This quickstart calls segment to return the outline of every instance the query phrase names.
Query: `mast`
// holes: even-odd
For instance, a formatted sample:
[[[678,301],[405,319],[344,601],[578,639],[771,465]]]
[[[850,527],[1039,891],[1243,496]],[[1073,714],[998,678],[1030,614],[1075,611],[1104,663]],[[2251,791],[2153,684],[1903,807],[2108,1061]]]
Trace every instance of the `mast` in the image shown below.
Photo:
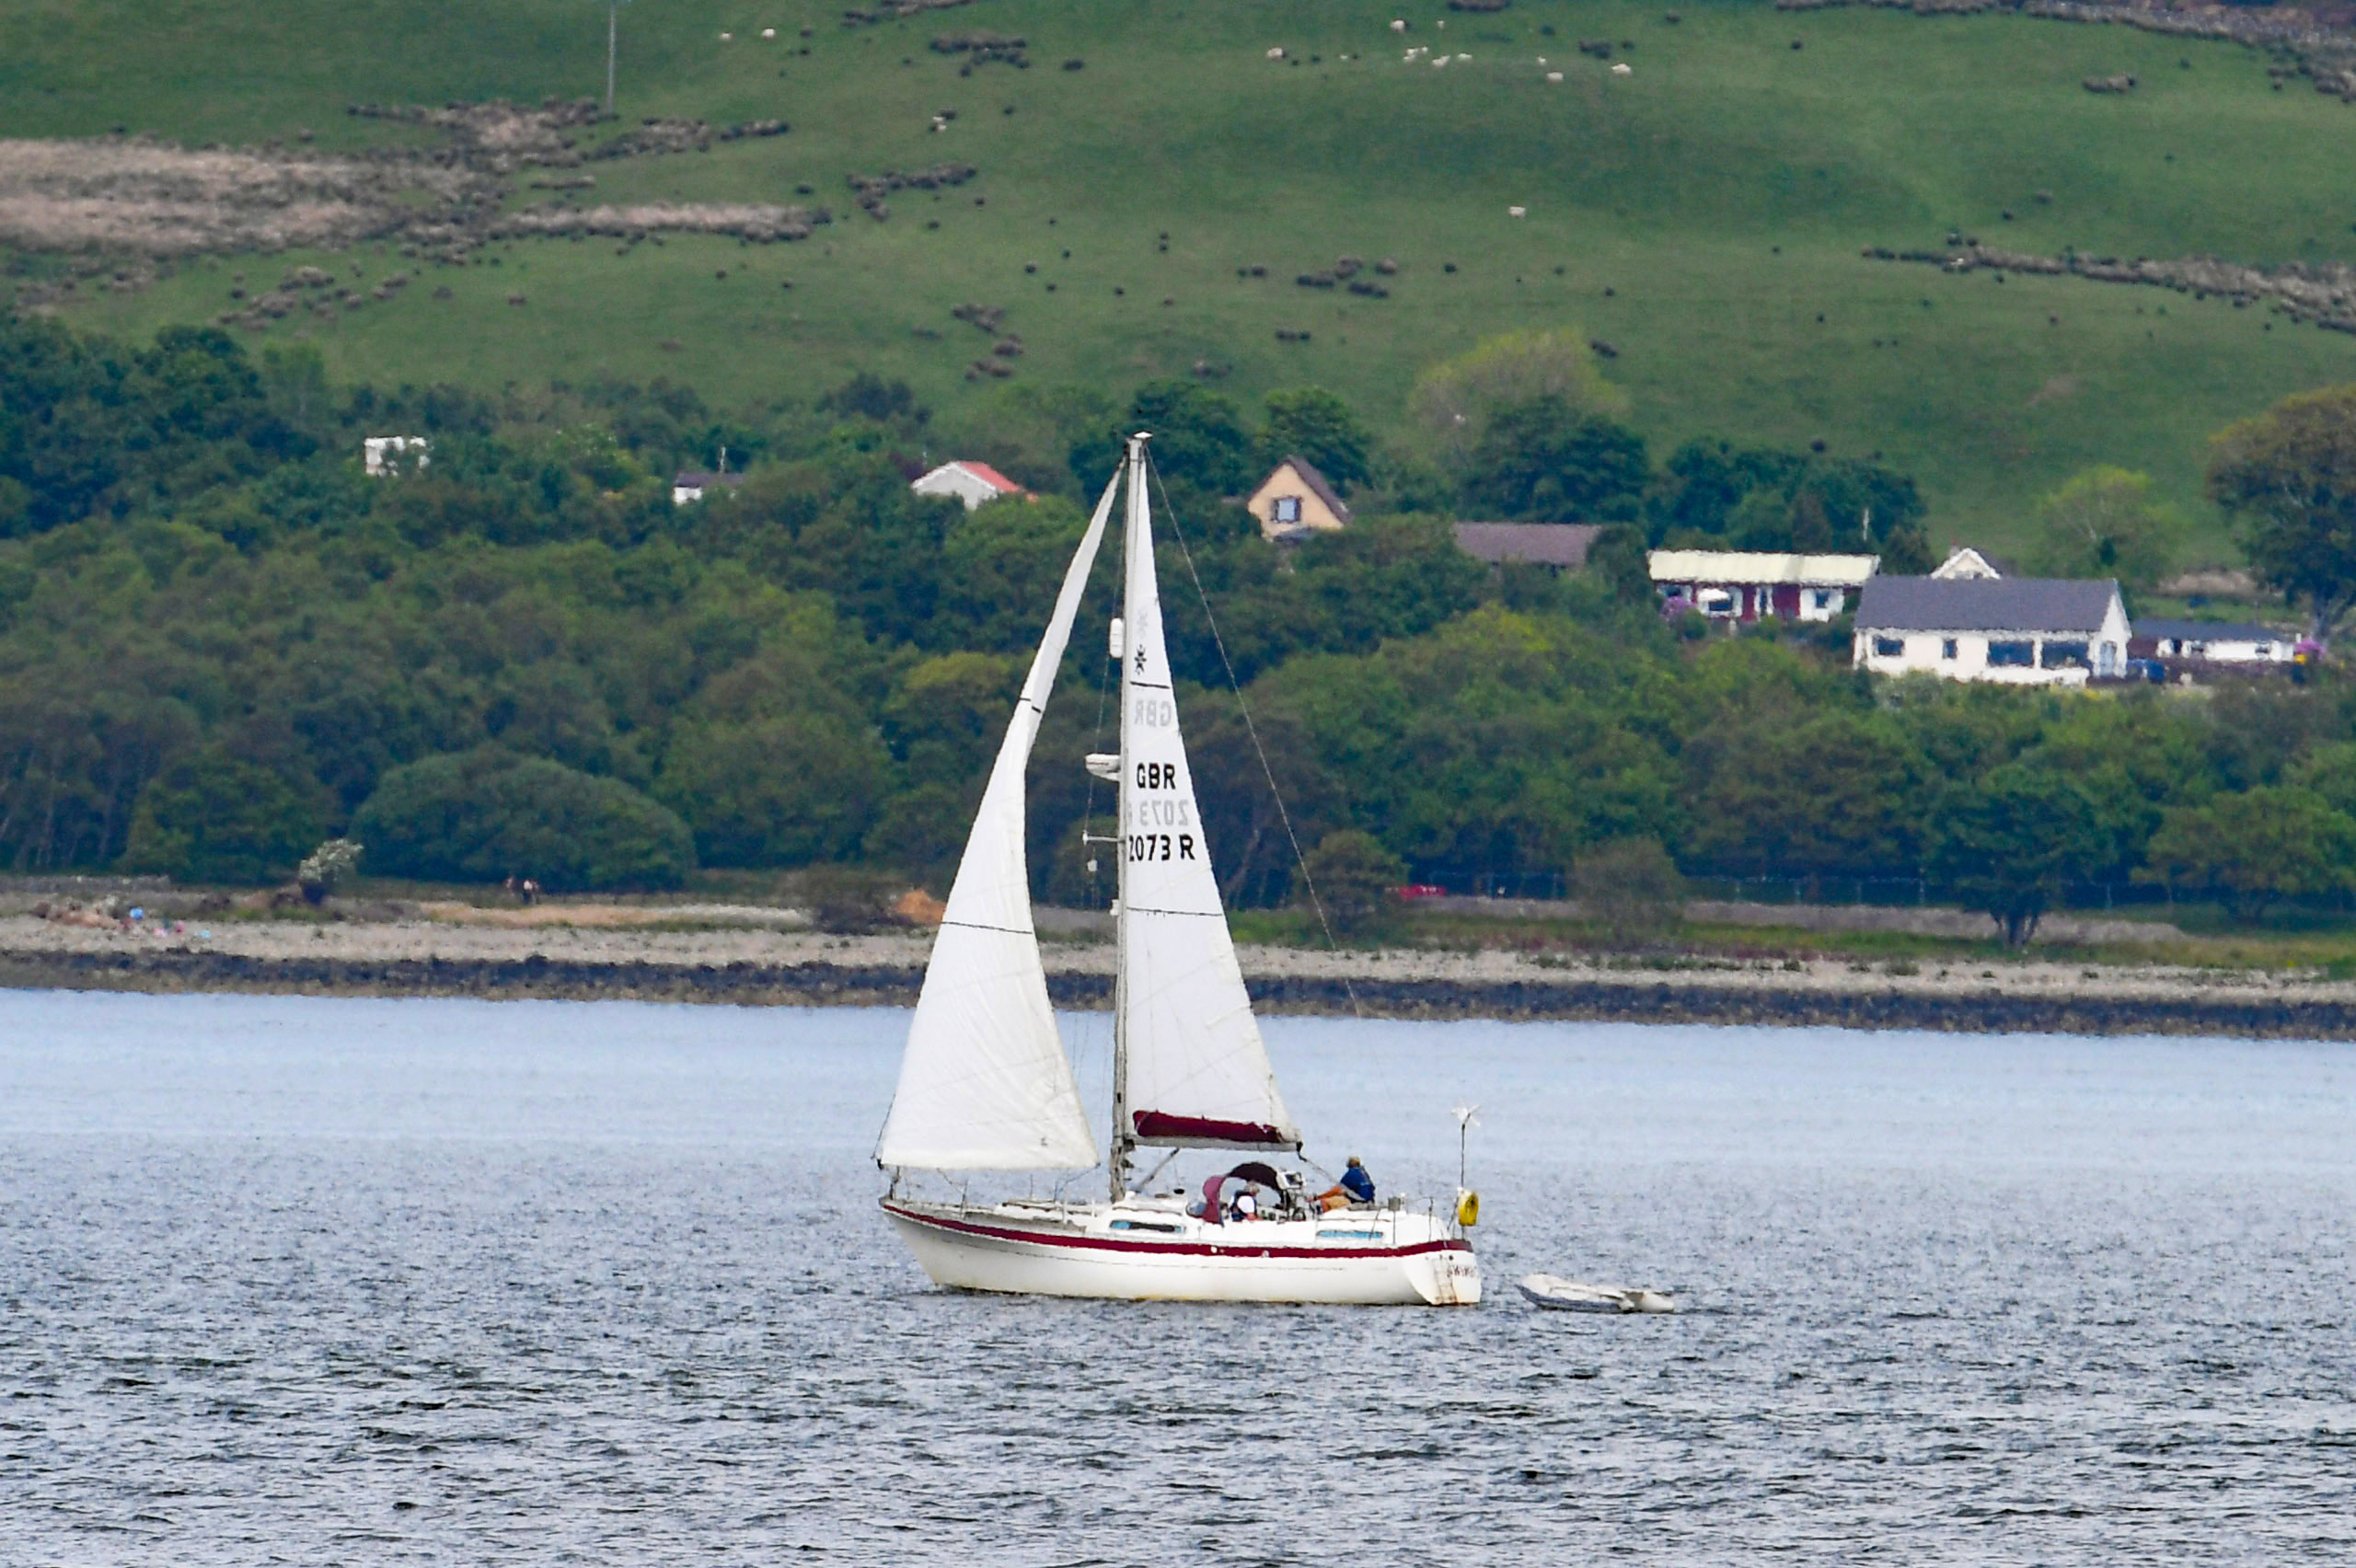
[[[1120,769],[1114,790],[1116,883],[1115,910],[1116,961],[1112,1078],[1112,1122],[1108,1158],[1110,1200],[1118,1204],[1126,1194],[1126,1167],[1134,1143],[1128,1099],[1128,1058],[1126,1031],[1127,949],[1129,928],[1128,880],[1131,680],[1132,663],[1127,656],[1129,640],[1136,634],[1138,606],[1127,604],[1128,552],[1151,548],[1144,481],[1145,450],[1150,433],[1138,432],[1128,438],[1126,444],[1127,508],[1125,529],[1121,636],[1111,651],[1121,666]]]

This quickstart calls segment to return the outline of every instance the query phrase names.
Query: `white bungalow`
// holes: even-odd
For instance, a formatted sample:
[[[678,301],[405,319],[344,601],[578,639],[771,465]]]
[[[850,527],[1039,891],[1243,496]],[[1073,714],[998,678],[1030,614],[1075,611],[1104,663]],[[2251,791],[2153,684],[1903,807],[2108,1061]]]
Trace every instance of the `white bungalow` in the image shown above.
[[[1874,674],[1928,673],[1954,679],[2023,685],[2082,686],[2091,678],[2124,676],[2131,629],[2116,581],[1969,578],[1875,577],[1864,589],[1854,621],[1854,663]]]
[[[912,482],[910,489],[920,495],[955,497],[970,513],[991,502],[1010,496],[1026,496],[1031,492],[987,464],[969,460],[945,462]]]
[[[2137,657],[2231,663],[2288,663],[2293,659],[2297,638],[2254,624],[2209,622],[2154,618],[2135,624],[2130,654]]]
[[[742,473],[683,470],[675,474],[672,489],[672,499],[675,506],[685,506],[700,501],[712,490],[733,491],[744,484],[745,477]]]
[[[1880,559],[1876,555],[1813,554],[1665,549],[1647,552],[1650,577],[1666,600],[1680,600],[1710,618],[1752,621],[1766,617],[1813,622],[1831,621],[1845,610],[1852,596],[1875,574]]]

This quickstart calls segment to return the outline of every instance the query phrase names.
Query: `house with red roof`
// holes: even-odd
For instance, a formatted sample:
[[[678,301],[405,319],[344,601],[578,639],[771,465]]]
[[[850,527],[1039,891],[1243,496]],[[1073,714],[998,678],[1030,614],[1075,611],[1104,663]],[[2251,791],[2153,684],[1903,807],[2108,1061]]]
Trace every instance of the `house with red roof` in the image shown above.
[[[1030,496],[1029,491],[986,463],[960,459],[941,465],[916,479],[910,487],[918,495],[956,497],[969,513],[991,502],[1010,496]]]

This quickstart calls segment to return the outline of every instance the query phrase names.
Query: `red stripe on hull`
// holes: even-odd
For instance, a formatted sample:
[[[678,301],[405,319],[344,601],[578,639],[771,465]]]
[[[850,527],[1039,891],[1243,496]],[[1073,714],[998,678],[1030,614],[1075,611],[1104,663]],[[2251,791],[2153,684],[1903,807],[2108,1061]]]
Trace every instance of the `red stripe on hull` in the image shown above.
[[[1471,1250],[1468,1242],[1456,1238],[1394,1248],[1226,1247],[1196,1242],[1157,1243],[1091,1235],[1054,1235],[955,1220],[909,1210],[887,1202],[883,1205],[887,1213],[920,1225],[994,1239],[1086,1251],[1138,1252],[1163,1255],[1326,1260],[1334,1259],[1403,1258],[1439,1251]]]

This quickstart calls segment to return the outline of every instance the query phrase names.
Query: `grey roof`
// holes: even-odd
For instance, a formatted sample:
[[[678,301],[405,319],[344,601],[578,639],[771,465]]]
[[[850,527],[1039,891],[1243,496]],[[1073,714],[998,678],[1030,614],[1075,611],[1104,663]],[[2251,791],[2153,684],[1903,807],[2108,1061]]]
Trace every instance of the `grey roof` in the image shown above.
[[[2230,623],[2153,618],[2135,621],[2132,633],[2137,640],[2187,640],[2211,641],[2282,642],[2295,640],[2295,635],[2248,623]]]
[[[1454,540],[1463,551],[1488,563],[1531,563],[1576,570],[1582,568],[1592,544],[1604,529],[1596,525],[1461,522],[1453,525]]]
[[[1853,624],[1861,630],[2016,631],[2037,633],[2091,633],[2100,628],[2118,587],[2113,580],[2054,580],[2015,578],[1946,580],[1916,576],[1876,576],[1865,582]]]

